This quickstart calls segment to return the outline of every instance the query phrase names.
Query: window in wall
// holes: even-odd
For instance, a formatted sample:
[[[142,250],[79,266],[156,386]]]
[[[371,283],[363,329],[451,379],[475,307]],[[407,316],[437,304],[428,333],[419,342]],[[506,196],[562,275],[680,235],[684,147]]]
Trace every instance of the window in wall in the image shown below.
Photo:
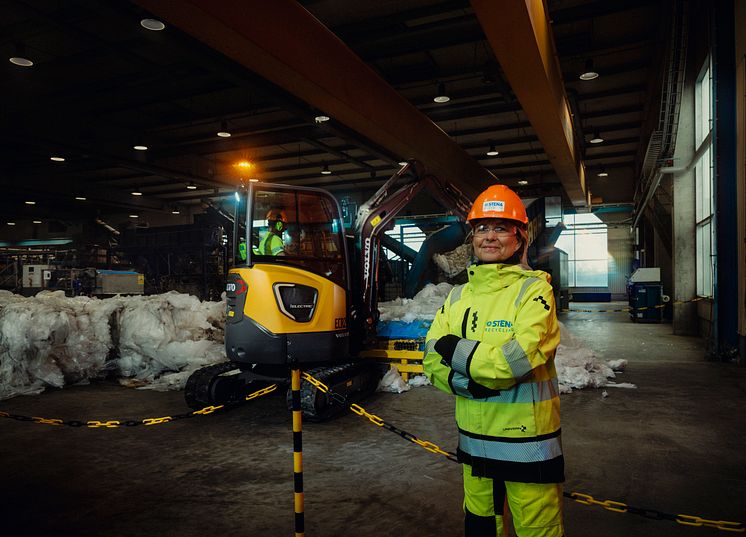
[[[714,270],[712,217],[714,212],[712,191],[713,179],[712,120],[712,84],[710,59],[703,66],[695,86],[695,158],[694,169],[695,173],[696,205],[696,262],[697,296],[712,297],[713,293],[713,276]]]
[[[588,213],[584,214],[565,214],[563,220],[567,229],[563,231],[555,245],[568,254],[568,286],[573,287],[608,287],[608,247],[607,226],[595,215]]]

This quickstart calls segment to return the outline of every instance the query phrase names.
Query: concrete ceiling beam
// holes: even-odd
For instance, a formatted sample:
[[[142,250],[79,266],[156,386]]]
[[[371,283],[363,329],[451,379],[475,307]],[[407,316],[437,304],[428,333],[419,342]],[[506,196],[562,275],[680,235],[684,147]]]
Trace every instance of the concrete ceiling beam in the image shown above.
[[[368,140],[402,158],[418,159],[433,173],[454,183],[472,198],[495,178],[439,128],[389,85],[329,30],[299,4],[292,0],[229,2],[216,2],[209,0],[162,1],[158,0],[134,0],[142,7],[314,107],[324,112]]]
[[[575,138],[570,108],[564,88],[548,15],[543,0],[530,0],[510,2],[494,2],[490,0],[471,0],[472,6],[492,48],[514,93],[544,148],[572,204],[578,206],[586,206],[585,168],[578,150],[578,142]]]

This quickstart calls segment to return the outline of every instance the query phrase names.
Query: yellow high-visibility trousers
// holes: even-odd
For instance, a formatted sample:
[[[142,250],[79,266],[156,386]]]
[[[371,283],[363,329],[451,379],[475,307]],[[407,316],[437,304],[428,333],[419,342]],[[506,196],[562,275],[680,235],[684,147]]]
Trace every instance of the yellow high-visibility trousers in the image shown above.
[[[562,537],[564,533],[562,519],[562,484],[506,482],[483,477],[473,477],[471,466],[463,464],[465,525],[465,537],[502,537],[508,535],[504,514],[505,504],[509,508],[517,537]]]

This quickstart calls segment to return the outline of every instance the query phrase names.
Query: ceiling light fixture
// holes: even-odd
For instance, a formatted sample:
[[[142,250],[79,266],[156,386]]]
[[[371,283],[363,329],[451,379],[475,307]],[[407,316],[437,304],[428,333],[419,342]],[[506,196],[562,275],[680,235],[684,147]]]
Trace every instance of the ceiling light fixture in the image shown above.
[[[600,133],[598,129],[597,128],[594,132],[593,137],[588,141],[593,144],[598,144],[603,142],[605,138],[601,137]]]
[[[227,138],[231,136],[231,134],[228,130],[226,121],[222,121],[221,123],[220,130],[216,133],[218,137]]]
[[[604,166],[601,166],[601,167],[598,173],[597,174],[598,177],[606,177],[609,175]]]
[[[129,214],[129,217],[134,219],[139,218],[139,215],[137,214]]]
[[[9,61],[15,65],[23,67],[30,67],[34,65],[33,61],[25,57],[25,46],[20,44],[16,44],[16,52],[15,56],[9,58]]]
[[[174,208],[173,210],[172,208],[171,214],[177,215],[180,214],[180,210],[178,208]]]
[[[528,181],[524,179],[520,180],[518,182],[519,185],[527,185],[528,183]]]
[[[43,222],[40,220],[33,220],[32,223],[35,224],[40,224]]]
[[[496,147],[494,143],[491,143],[489,149],[486,153],[487,156],[495,156],[499,155],[499,151],[496,150]]]
[[[133,149],[140,151],[143,151],[148,150],[148,147],[144,145],[135,145],[134,144]]]
[[[251,178],[250,177],[249,182],[257,182],[260,180],[255,178]]]
[[[136,196],[142,196],[143,194],[142,192],[138,191],[133,191],[132,190],[131,195]]]
[[[7,222],[7,225],[11,226],[15,226],[16,225],[15,222],[9,222],[11,221]]]
[[[322,114],[315,116],[314,120],[315,120],[316,123],[321,123],[326,122],[330,120],[330,117]]]
[[[81,201],[85,201],[88,199],[85,197],[81,196],[77,196],[76,195],[75,200]]]
[[[143,28],[153,31],[160,31],[165,29],[165,24],[157,19],[146,18],[141,20],[140,23]]]
[[[24,202],[27,205],[34,205],[37,203],[34,201],[29,200]]]
[[[437,103],[446,103],[450,101],[450,97],[446,94],[445,85],[442,81],[437,84],[437,91],[433,101]]]
[[[49,159],[55,162],[64,162],[66,158],[57,156],[53,156]]]
[[[406,161],[402,161],[398,162],[399,167],[400,166],[404,166],[408,164],[408,162]]]
[[[599,77],[599,73],[594,70],[593,60],[589,58],[585,63],[585,68],[583,72],[579,76],[579,80],[587,81],[595,79]]]
[[[332,173],[326,163],[324,163],[324,165],[321,171],[321,174],[324,175],[328,175]]]
[[[30,60],[26,58],[22,57],[12,57],[8,59],[12,63],[18,66],[26,67],[30,67],[33,66],[33,62]]]
[[[186,186],[187,189],[190,190],[195,190],[197,189],[197,185],[192,181],[190,181]]]

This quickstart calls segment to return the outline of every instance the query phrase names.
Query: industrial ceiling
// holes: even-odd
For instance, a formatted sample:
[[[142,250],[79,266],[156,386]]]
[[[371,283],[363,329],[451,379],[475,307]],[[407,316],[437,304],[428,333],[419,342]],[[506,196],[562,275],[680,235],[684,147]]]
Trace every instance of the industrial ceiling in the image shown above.
[[[0,169],[3,192],[0,204],[5,220],[79,219],[161,215],[229,200],[241,179],[324,187],[337,195],[364,200],[409,158],[416,158],[472,195],[497,179],[527,197],[560,195],[566,207],[582,207],[590,196],[598,204],[630,206],[641,170],[651,117],[657,117],[661,54],[665,47],[667,3],[656,0],[549,0],[542,2],[512,2],[392,0],[349,2],[333,0],[218,2],[187,0],[183,2],[64,0],[3,0],[0,43],[3,52]],[[11,57],[31,59],[33,66],[17,65],[6,60]],[[147,18],[164,22],[163,30],[148,29]],[[575,170],[561,163],[563,155],[574,159]],[[243,159],[253,164],[249,171],[234,166]],[[573,123],[560,125],[564,108]],[[563,134],[568,138],[566,147],[554,147]],[[542,41],[542,20],[551,39]],[[434,102],[440,92],[450,100]],[[515,31],[499,32],[500,24]]]

